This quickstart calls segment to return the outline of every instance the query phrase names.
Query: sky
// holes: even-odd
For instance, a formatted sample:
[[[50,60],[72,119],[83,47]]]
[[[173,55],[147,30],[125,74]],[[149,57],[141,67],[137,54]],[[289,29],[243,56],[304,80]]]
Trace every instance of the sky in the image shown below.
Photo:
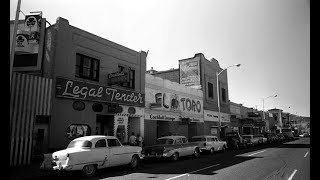
[[[19,19],[24,19],[24,14],[34,11],[43,11],[42,17],[47,19],[50,24],[54,24],[58,16],[67,19],[71,25],[136,51],[148,51],[147,62],[147,71],[152,67],[158,71],[179,67],[178,60],[192,57],[198,53],[203,53],[206,59],[217,59],[221,68],[225,68],[231,65],[241,63],[241,67],[233,67],[228,69],[228,79],[229,99],[233,102],[242,104],[247,107],[252,107],[262,111],[264,98],[264,110],[278,108],[290,113],[310,117],[310,0],[304,0],[172,0],[56,0],[52,1],[36,0],[21,0]],[[14,20],[17,7],[18,0],[10,0],[10,20]],[[278,97],[269,97],[275,95]]]

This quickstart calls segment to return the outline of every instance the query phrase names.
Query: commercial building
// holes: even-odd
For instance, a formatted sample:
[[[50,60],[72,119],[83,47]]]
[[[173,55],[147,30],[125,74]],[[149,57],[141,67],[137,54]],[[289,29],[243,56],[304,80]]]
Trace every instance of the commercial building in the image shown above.
[[[145,75],[146,85],[145,93],[146,95],[145,118],[145,133],[146,135],[144,141],[146,145],[153,144],[156,139],[162,136],[169,135],[182,135],[188,138],[197,135],[202,135],[204,126],[203,115],[203,91],[195,89],[164,79],[147,74]]]
[[[179,60],[179,69],[172,69],[165,71],[161,71],[157,72],[154,70],[150,71],[152,75],[188,86],[193,88],[202,90],[203,94],[204,114],[204,133],[207,134],[219,135],[218,128],[219,124],[218,111],[218,105],[217,80],[216,74],[223,70],[216,59],[207,60],[202,53],[198,53],[193,57]],[[220,105],[221,127],[222,137],[227,131],[231,131],[230,120],[230,109],[228,89],[227,71],[223,71],[219,76],[219,85]]]
[[[35,153],[41,154],[59,149],[65,148],[70,141],[75,138],[83,135],[100,134],[113,135],[118,136],[123,143],[127,143],[128,135],[132,132],[138,133],[144,136],[145,79],[146,61],[146,53],[142,51],[138,52],[95,35],[70,25],[67,19],[59,17],[55,24],[45,28],[45,21],[41,21],[41,25],[44,29],[38,45],[38,56],[33,56],[32,54],[35,48],[27,46],[24,42],[32,40],[28,34],[17,35],[17,43],[26,47],[19,47],[24,57],[20,57],[15,58],[14,71],[19,71],[19,74],[37,76],[44,78],[43,83],[39,85],[39,89],[44,89],[46,93],[34,94],[41,102],[49,102],[42,106],[47,111],[38,111],[46,113],[31,114],[30,120],[32,134],[25,134],[30,138],[38,137],[28,141],[34,146],[31,149],[28,157],[37,155]],[[23,84],[27,84],[33,77],[28,78],[23,78]],[[16,118],[12,123],[23,121],[21,118]],[[14,130],[20,128],[14,125],[10,127]],[[21,134],[18,134],[11,138],[15,142],[15,137]],[[15,146],[11,149],[16,149],[15,143],[11,143]],[[39,126],[33,125],[39,122]],[[41,149],[41,151],[35,151],[35,149]],[[21,113],[27,112],[22,110]],[[11,155],[14,157],[15,153]]]

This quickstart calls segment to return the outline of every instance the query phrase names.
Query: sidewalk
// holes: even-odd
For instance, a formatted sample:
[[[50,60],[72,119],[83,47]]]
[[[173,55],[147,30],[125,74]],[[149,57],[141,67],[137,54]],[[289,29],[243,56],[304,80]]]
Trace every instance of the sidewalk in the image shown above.
[[[31,165],[20,167],[14,167],[10,168],[10,179],[14,180],[31,179],[44,179],[45,177],[53,174],[53,172],[47,171],[41,171],[40,168],[41,162],[36,162],[34,163],[29,164]]]

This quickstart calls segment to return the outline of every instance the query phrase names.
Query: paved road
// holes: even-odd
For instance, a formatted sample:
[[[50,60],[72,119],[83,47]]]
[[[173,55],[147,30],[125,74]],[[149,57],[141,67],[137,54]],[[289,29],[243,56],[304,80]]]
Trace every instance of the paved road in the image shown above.
[[[262,180],[260,179],[272,180],[276,179],[295,180],[301,179],[306,180],[310,179],[310,138],[301,138],[297,140],[284,143],[278,143],[270,145],[265,145],[238,150],[230,150],[224,153],[216,153],[215,155],[205,154],[202,155],[196,159],[192,157],[182,158],[178,162],[160,161],[152,162],[148,161],[143,163],[139,169],[132,170],[127,167],[119,167],[100,170],[95,177],[89,179],[93,180],[104,179],[112,179],[131,180],[135,179],[170,180],[186,180],[195,179],[200,180],[205,179],[210,180],[214,179],[217,180],[221,179],[236,180]],[[66,178],[84,179],[80,173],[69,173],[66,175],[60,175]],[[46,178],[48,179],[54,179],[58,177],[56,175]]]

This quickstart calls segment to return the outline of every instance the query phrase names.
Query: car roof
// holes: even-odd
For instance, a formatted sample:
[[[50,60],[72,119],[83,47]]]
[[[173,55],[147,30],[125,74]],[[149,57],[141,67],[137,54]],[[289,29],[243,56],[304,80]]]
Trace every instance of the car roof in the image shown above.
[[[196,138],[209,137],[216,137],[218,136],[208,135],[197,135],[199,136],[194,136],[191,138]]]
[[[90,141],[94,139],[104,138],[111,139],[118,139],[114,136],[110,136],[98,135],[91,135],[89,136],[85,136],[74,139],[75,140],[89,140]]]
[[[158,138],[159,139],[174,139],[183,138],[187,138],[184,136],[166,136]]]

